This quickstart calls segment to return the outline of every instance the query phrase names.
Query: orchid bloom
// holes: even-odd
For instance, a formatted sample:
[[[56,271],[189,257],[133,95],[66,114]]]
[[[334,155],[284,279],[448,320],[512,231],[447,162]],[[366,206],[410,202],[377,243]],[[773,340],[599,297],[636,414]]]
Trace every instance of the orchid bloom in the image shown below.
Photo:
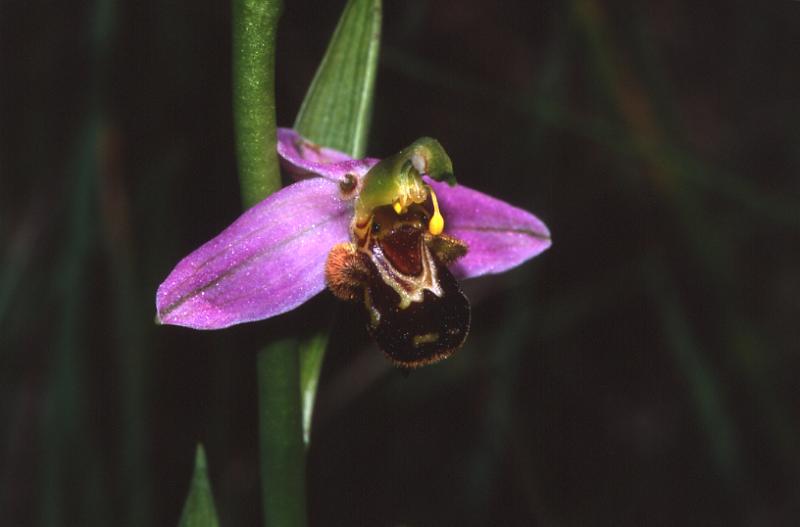
[[[180,261],[156,292],[157,322],[200,329],[218,329],[245,322],[266,319],[294,309],[322,291],[327,286],[339,299],[363,301],[368,314],[368,329],[388,357],[399,367],[413,368],[448,357],[463,344],[469,327],[470,307],[456,280],[509,270],[547,249],[551,243],[548,229],[535,215],[479,192],[453,183],[451,161],[437,141],[423,138],[394,156],[381,160],[370,158],[357,160],[335,150],[312,144],[290,129],[278,129],[278,152],[285,168],[299,179],[246,211],[225,230]]]

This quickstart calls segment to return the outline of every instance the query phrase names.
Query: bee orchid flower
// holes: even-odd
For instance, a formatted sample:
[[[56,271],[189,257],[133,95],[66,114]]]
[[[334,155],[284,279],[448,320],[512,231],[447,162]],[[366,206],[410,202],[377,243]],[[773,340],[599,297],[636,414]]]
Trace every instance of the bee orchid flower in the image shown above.
[[[313,144],[291,129],[278,129],[278,150],[284,169],[298,179],[246,211],[224,231],[181,260],[158,289],[156,297],[157,322],[199,329],[217,329],[269,318],[296,308],[328,287],[338,298],[365,303],[367,328],[387,355],[399,367],[414,368],[448,357],[464,343],[469,327],[471,309],[456,280],[506,271],[545,251],[551,244],[549,229],[533,214],[475,190],[454,183],[451,161],[437,141],[425,137],[388,159],[353,159],[338,151]]]

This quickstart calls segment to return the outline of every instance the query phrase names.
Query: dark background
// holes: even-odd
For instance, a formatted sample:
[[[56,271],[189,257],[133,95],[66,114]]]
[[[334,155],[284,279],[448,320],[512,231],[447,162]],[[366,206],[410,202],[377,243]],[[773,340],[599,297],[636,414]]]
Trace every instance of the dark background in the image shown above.
[[[704,2],[516,1],[385,1],[384,32],[369,153],[376,156],[391,154],[423,134],[439,138],[453,158],[460,181],[536,212],[553,230],[553,249],[510,273],[464,283],[474,307],[472,336],[456,357],[405,378],[390,367],[355,321],[358,308],[335,302],[328,292],[280,319],[210,333],[153,325],[155,289],[178,260],[231,222],[241,211],[231,129],[230,5],[210,0],[59,2],[5,0],[0,6],[0,401],[0,511],[5,525],[176,525],[188,485],[195,445],[204,442],[222,525],[256,525],[259,521],[255,352],[268,339],[334,325],[323,374],[307,469],[311,525],[791,525],[800,517],[800,434],[798,377],[800,340],[800,3],[792,0]],[[277,90],[279,123],[290,126],[344,2],[287,1],[279,33]]]

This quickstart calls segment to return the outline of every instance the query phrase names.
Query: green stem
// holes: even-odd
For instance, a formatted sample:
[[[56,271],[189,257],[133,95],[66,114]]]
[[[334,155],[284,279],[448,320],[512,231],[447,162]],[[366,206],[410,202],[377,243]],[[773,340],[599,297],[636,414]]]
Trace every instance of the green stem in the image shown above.
[[[233,101],[236,140],[242,200],[245,208],[253,205],[280,188],[280,176],[276,148],[276,123],[274,89],[275,39],[282,2],[277,0],[233,0]],[[266,526],[304,526],[306,522],[305,499],[305,466],[300,389],[300,370],[297,346],[293,341],[281,341],[270,345],[259,353],[257,366],[260,422],[259,426],[263,515]]]
[[[302,436],[302,409],[300,397],[300,370],[299,351],[294,340],[284,340],[273,343],[259,353],[258,360],[261,466],[263,515],[267,526],[303,526],[306,522],[305,495],[305,451]]]
[[[276,118],[274,93],[275,47],[278,20],[282,6],[281,0],[233,0],[233,106],[238,164],[242,198],[245,207],[250,207],[281,187],[276,148]]]

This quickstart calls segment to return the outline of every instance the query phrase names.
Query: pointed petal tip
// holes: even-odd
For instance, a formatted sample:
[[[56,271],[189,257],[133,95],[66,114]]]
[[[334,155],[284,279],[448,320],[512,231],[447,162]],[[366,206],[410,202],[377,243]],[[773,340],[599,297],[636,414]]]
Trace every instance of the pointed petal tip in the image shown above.
[[[291,185],[275,193],[246,212],[224,231],[180,261],[159,288],[156,295],[157,321],[162,324],[183,326],[195,329],[222,329],[236,324],[270,318],[295,308],[324,289],[324,267],[328,252],[337,243],[347,240],[352,205],[339,196],[338,184],[322,178],[311,178]]]
[[[427,178],[427,182],[433,186],[438,196],[439,204],[445,219],[445,232],[465,242],[469,248],[467,254],[453,265],[453,272],[461,278],[467,278],[499,273],[513,268],[540,254],[552,245],[550,229],[537,217],[531,213],[501,200],[462,185],[451,187]]]

